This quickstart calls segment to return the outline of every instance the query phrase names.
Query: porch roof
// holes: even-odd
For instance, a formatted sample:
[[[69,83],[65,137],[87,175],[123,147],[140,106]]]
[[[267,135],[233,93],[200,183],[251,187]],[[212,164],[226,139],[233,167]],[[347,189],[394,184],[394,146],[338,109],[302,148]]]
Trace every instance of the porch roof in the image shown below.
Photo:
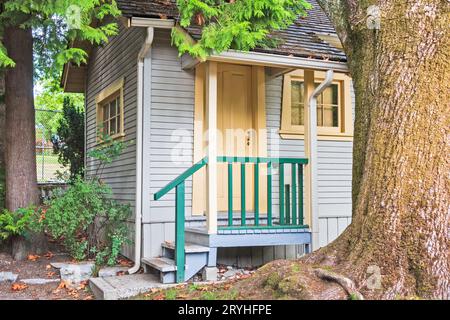
[[[273,33],[271,36],[281,40],[280,46],[273,48],[255,48],[253,51],[285,56],[295,56],[297,57],[346,62],[347,58],[342,49],[341,45],[334,28],[329,19],[317,3],[316,0],[307,0],[314,7],[308,13],[306,17],[300,17],[289,28]],[[124,17],[158,18],[163,19],[177,19],[178,15],[178,11],[174,0],[117,0],[117,3]],[[198,39],[201,35],[201,28],[190,28],[187,30],[194,39]]]

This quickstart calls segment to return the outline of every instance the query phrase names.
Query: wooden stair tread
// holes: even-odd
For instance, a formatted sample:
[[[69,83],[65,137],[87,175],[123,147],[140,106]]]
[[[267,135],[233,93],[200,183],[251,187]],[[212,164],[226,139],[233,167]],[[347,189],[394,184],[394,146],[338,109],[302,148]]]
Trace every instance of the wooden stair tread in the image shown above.
[[[144,258],[143,257],[142,262],[160,271],[161,272],[172,272],[177,270],[177,268],[174,260],[168,258],[162,257],[158,257],[156,258]]]
[[[195,244],[190,243],[186,243],[185,246],[185,253],[203,253],[208,252],[211,250],[207,247]],[[166,241],[162,243],[162,247],[169,249],[175,250],[175,245],[173,241]]]

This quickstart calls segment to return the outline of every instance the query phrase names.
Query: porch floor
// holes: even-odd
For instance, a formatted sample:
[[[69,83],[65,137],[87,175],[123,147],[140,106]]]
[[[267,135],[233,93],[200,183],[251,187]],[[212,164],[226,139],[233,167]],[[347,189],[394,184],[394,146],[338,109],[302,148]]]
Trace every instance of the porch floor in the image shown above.
[[[311,230],[306,228],[292,228],[288,227],[254,229],[250,228],[236,229],[219,229],[217,234],[208,234],[207,229],[200,227],[191,228],[186,228],[186,241],[192,243],[213,248],[238,247],[268,246],[289,245],[309,245],[311,242]]]

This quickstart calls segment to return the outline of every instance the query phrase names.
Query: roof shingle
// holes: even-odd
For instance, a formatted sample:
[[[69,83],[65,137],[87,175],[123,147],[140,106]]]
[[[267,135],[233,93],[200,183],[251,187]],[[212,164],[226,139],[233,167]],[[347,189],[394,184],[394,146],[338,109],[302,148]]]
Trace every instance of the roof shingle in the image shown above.
[[[337,36],[334,28],[330,20],[319,6],[315,0],[307,0],[314,7],[308,13],[306,17],[300,17],[289,28],[275,32],[271,35],[280,40],[281,40],[277,48],[256,48],[252,51],[283,55],[290,55],[317,59],[339,61],[346,61],[347,59],[343,51],[320,39],[317,34],[324,34],[332,36]],[[178,11],[174,0],[116,0],[123,15],[127,17],[173,18],[176,19],[178,15]],[[201,32],[198,28],[190,28],[189,31],[194,38],[198,38]]]

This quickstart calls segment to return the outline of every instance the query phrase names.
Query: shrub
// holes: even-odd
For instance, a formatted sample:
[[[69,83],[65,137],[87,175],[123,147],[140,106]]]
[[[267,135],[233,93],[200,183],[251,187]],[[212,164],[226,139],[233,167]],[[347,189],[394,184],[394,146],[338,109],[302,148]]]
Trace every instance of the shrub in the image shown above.
[[[0,240],[5,240],[11,237],[16,236],[24,236],[26,239],[30,232],[35,232],[40,230],[40,227],[43,216],[43,212],[41,210],[34,207],[29,207],[27,208],[21,208],[15,211],[16,212],[11,212],[5,209],[0,214]]]
[[[47,202],[48,206],[44,221],[45,230],[53,237],[60,240],[75,260],[95,259],[97,264],[114,264],[123,244],[129,242],[127,235],[126,221],[131,213],[130,207],[112,199],[112,192],[110,187],[102,183],[97,179],[85,181],[78,177],[67,190],[56,192],[53,198]]]
[[[63,104],[63,116],[59,121],[57,131],[57,136],[52,137],[54,152],[59,154],[59,162],[65,166],[70,165],[70,178],[73,179],[77,176],[83,175],[84,171],[84,110],[73,103],[69,97],[65,97]]]
[[[46,204],[48,208],[43,222],[46,232],[56,239],[60,240],[72,256],[77,260],[90,259],[95,259],[98,266],[105,263],[109,265],[115,264],[118,255],[123,244],[131,242],[127,237],[128,233],[126,222],[132,212],[129,205],[122,204],[113,199],[112,189],[101,181],[99,177],[104,167],[118,157],[126,146],[124,142],[114,140],[105,134],[101,136],[103,142],[99,147],[89,153],[89,156],[97,160],[97,169],[95,175],[84,180],[80,175],[76,176],[67,190],[57,190],[52,197]]]

